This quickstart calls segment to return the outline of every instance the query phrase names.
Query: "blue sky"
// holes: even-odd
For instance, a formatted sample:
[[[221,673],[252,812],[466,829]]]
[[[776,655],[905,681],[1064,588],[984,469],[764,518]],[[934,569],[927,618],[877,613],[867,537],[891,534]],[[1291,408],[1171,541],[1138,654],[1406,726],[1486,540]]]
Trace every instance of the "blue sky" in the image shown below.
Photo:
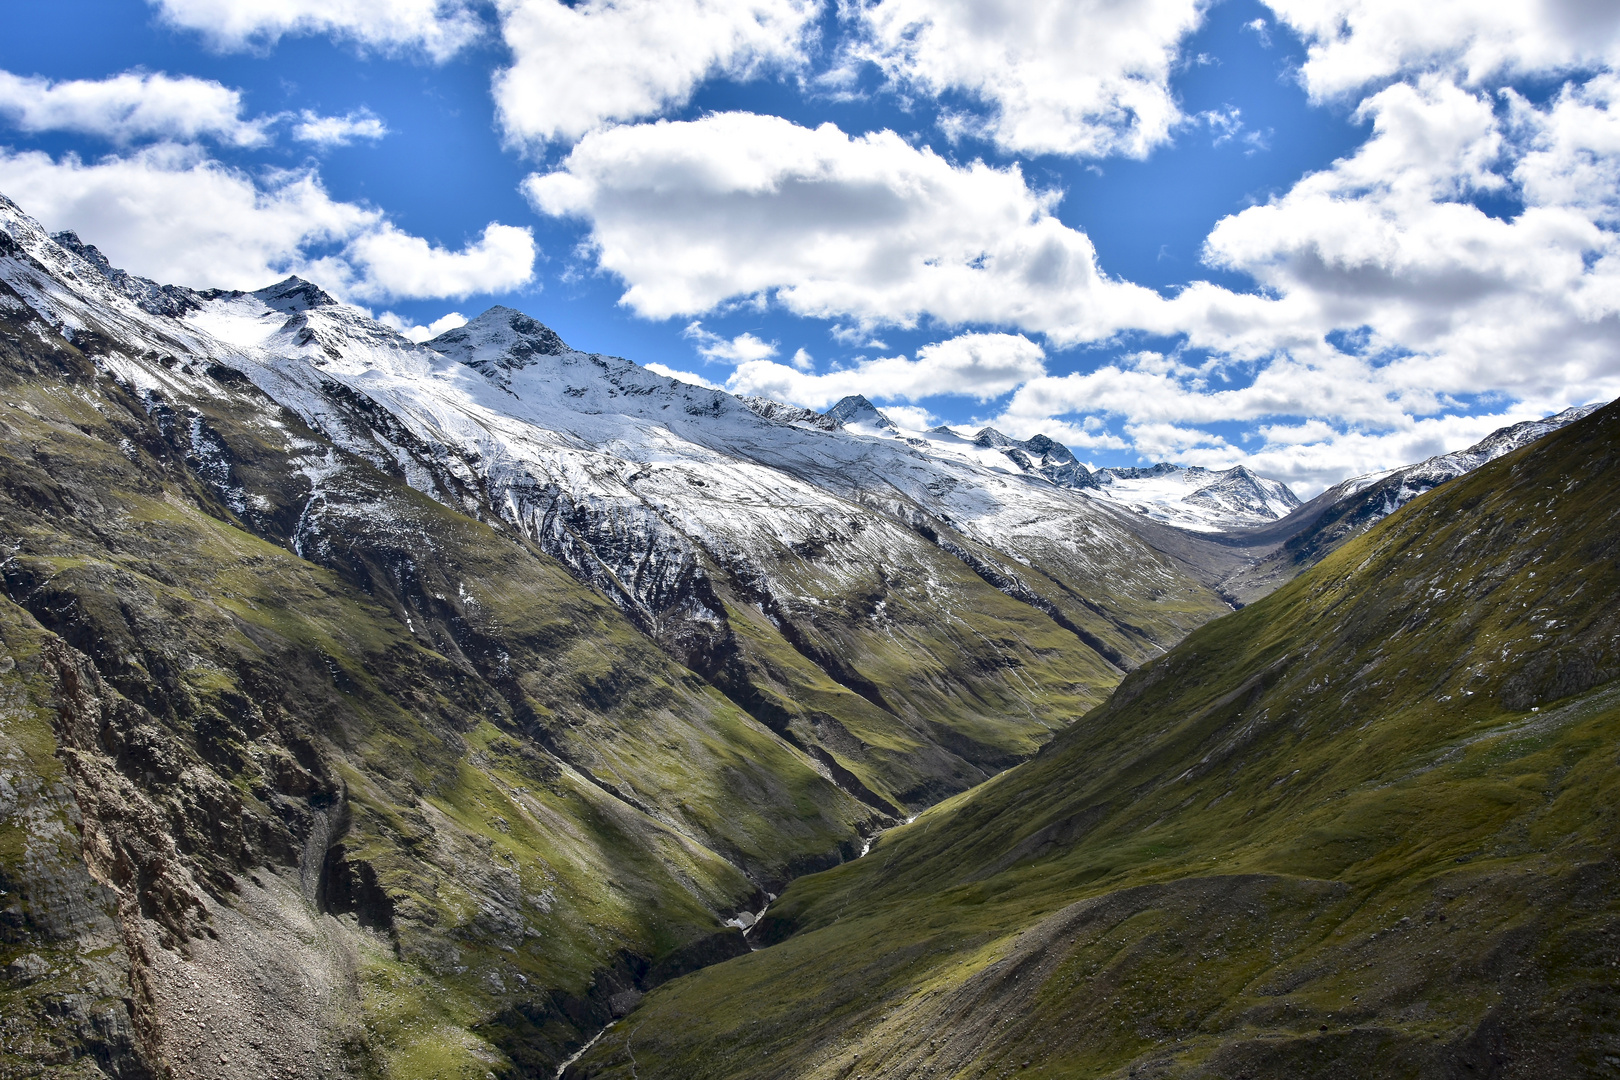
[[[994,424],[1016,434],[1051,433],[1094,464],[1247,464],[1308,494],[1337,479],[1466,445],[1500,424],[1620,393],[1620,84],[1620,14],[1570,0],[1523,3],[1259,0],[577,0],[291,0],[259,6],[216,0],[56,0],[11,8],[0,55],[0,189],[53,229],[72,228],[131,271],[196,286],[255,287],[295,271],[406,329],[502,303],[533,313],[577,347],[619,354],[712,384],[816,406],[862,391],[908,423]]]

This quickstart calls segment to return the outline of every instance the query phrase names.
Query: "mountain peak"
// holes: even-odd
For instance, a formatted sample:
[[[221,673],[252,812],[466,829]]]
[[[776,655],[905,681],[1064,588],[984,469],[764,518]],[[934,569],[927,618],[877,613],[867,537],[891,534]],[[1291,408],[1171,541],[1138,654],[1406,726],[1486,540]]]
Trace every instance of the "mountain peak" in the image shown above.
[[[336,306],[338,301],[315,284],[293,274],[279,282],[251,293],[270,307],[290,314],[322,307]]]
[[[1282,482],[1262,477],[1241,464],[1218,472],[1202,466],[1184,466],[1162,461],[1150,467],[1108,467],[1097,471],[1100,494],[1147,516],[1184,528],[1206,531],[1262,525],[1280,519],[1300,505],[1298,497]]]
[[[474,367],[489,376],[496,370],[513,371],[529,366],[540,356],[556,356],[575,352],[553,330],[526,314],[510,307],[495,305],[462,326],[452,329],[425,343],[428,348]]]
[[[1068,447],[1043,434],[1036,434],[1022,444],[1029,453],[1040,455],[1046,465],[1064,465],[1076,463],[1076,459]]]
[[[863,395],[855,394],[844,397],[822,415],[840,424],[865,423],[891,430],[899,430],[895,424]]]
[[[191,290],[182,286],[162,285],[149,279],[132,274],[113,266],[104,254],[94,245],[85,244],[74,230],[66,230],[51,235],[50,239],[62,248],[84,260],[116,290],[134,301],[145,310],[153,314],[179,316],[198,307],[197,295]]]

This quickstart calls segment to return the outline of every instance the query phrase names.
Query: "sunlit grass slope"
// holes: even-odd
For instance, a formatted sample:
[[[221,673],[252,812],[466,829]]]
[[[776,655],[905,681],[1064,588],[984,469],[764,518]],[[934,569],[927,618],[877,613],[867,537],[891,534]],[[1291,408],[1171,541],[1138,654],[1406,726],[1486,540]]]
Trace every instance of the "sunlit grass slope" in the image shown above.
[[[1526,1076],[1608,1075],[1620,1062],[1620,879],[1615,860],[1620,819],[1620,409],[1614,406],[1417,500],[1264,601],[1208,625],[1125,681],[1110,701],[1064,732],[1037,758],[885,835],[865,859],[796,882],[766,918],[771,947],[666,985],[615,1026],[572,1075],[596,1077],[727,1077]]]

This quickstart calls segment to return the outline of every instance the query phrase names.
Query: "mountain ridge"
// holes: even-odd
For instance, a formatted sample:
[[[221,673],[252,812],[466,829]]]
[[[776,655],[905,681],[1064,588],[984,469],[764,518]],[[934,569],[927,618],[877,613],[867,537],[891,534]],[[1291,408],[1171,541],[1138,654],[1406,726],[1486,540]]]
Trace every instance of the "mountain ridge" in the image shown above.
[[[1222,584],[1236,596],[1251,598],[1267,594],[1281,580],[1286,580],[1400,508],[1412,499],[1588,415],[1602,407],[1600,402],[1570,408],[1546,418],[1504,426],[1464,450],[1438,455],[1412,465],[1351,478],[1334,485],[1272,526],[1257,533],[1255,538],[1283,540],[1281,546]]]

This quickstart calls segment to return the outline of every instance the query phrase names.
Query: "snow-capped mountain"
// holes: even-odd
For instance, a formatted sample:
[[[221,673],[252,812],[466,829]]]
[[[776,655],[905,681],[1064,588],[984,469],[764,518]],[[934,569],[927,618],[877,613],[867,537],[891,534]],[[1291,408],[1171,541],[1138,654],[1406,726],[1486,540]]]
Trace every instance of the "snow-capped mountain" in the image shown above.
[[[75,235],[53,237],[0,197],[0,460],[6,693],[18,704],[0,737],[12,796],[50,828],[46,844],[0,850],[25,918],[60,912],[61,982],[37,982],[38,1017],[57,1015],[57,986],[86,987],[82,962],[95,942],[98,1046],[128,1035],[127,987],[150,987],[156,1059],[183,1060],[197,986],[222,1012],[265,1017],[266,1045],[304,1038],[309,1057],[364,1054],[335,997],[310,999],[301,971],[353,992],[357,955],[458,1009],[458,1042],[484,1066],[503,1059],[495,1040],[548,1072],[655,984],[750,949],[740,930],[789,878],[857,856],[872,833],[1031,755],[1107,695],[1127,670],[1226,609],[1228,576],[1277,547],[1284,523],[1210,539],[1211,522],[1275,516],[1278,493],[1244,471],[1090,470],[1050,437],[906,428],[857,395],[822,414],[691,385],[620,358],[581,351],[529,316],[501,307],[420,346],[296,277],[254,291],[184,290],[123,273]],[[284,1063],[245,1052],[237,1077],[265,1075]],[[78,936],[86,896],[105,907],[90,938]],[[279,998],[242,973],[286,969]]]
[[[1094,495],[1156,520],[1190,530],[1210,532],[1261,525],[1287,516],[1302,503],[1284,483],[1258,476],[1242,465],[1222,471],[1160,463],[1150,468],[1102,468],[1095,473]]]
[[[1267,593],[1421,495],[1594,412],[1602,403],[1573,407],[1553,416],[1503,427],[1467,449],[1436,456],[1406,467],[1354,477],[1334,485],[1271,527],[1257,530],[1257,539],[1281,544],[1254,564],[1241,569],[1220,584],[1229,595],[1243,602],[1251,602]]]
[[[1146,469],[1109,467],[1092,472],[1063,445],[1040,433],[1022,442],[988,426],[967,437],[946,425],[923,431],[907,431],[862,396],[854,395],[839,401],[823,417],[838,426],[866,436],[903,442],[939,459],[967,462],[989,471],[1038,479],[1179,529],[1208,533],[1263,525],[1288,516],[1301,502],[1284,483],[1258,476],[1242,465],[1221,472],[1164,463]],[[791,407],[768,403],[773,410],[787,410]]]
[[[292,448],[289,460],[308,490],[303,511],[282,525],[255,503],[199,420],[192,455],[208,461],[219,499],[250,526],[316,561],[342,561],[347,543],[340,464],[315,442],[302,452],[290,416],[345,452],[497,530],[512,530],[611,600],[649,636],[818,762],[842,787],[887,813],[924,804],[1030,751],[1049,730],[1102,696],[1121,671],[1149,658],[1228,605],[1211,589],[1207,570],[1143,541],[1132,516],[1083,495],[1086,470],[1052,440],[906,432],[861,398],[819,415],[687,384],[622,359],[579,351],[529,316],[499,307],[421,346],[295,277],[254,292],[174,289],[114,271],[76,238],[55,241],[11,204],[1,204],[0,274],[25,308],[96,356],[106,373],[157,409],[183,413],[241,383],[265,396],[264,426]],[[1049,672],[980,655],[992,643],[1048,633],[1065,639]]]
[[[1413,465],[1351,478],[1331,488],[1318,498],[1328,503],[1337,503],[1371,489],[1377,488],[1368,503],[1368,513],[1363,527],[1387,516],[1414,498],[1449,480],[1456,478],[1588,415],[1604,404],[1599,402],[1571,408],[1552,416],[1500,428],[1479,442],[1463,450],[1435,456]]]

